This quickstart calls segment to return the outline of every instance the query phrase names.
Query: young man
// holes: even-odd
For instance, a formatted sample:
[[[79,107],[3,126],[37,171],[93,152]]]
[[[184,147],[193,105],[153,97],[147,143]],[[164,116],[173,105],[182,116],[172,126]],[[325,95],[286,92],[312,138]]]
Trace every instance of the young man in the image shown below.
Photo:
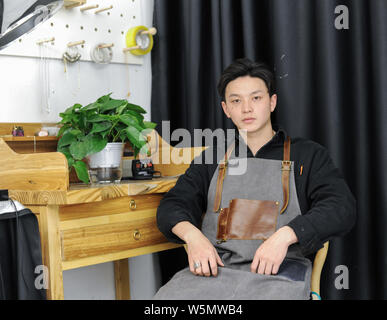
[[[170,241],[187,244],[189,268],[182,270],[156,294],[155,299],[282,299],[308,299],[311,265],[305,256],[320,249],[324,242],[336,236],[342,236],[353,227],[356,217],[355,200],[338,169],[334,165],[325,148],[314,142],[300,138],[290,138],[282,128],[271,123],[271,114],[277,106],[273,74],[263,63],[255,63],[247,59],[240,59],[231,64],[222,74],[218,87],[224,113],[232,120],[238,130],[235,141],[227,142],[228,150],[225,167],[219,159],[211,164],[193,162],[184,175],[180,177],[175,187],[166,194],[158,209],[157,218],[159,228]],[[247,147],[247,169],[242,175],[227,175],[227,163],[238,159],[234,150],[241,144]],[[207,153],[216,153],[217,146],[212,146],[200,155],[204,160]],[[205,276],[199,280],[194,275]],[[234,231],[234,221],[238,221]]]

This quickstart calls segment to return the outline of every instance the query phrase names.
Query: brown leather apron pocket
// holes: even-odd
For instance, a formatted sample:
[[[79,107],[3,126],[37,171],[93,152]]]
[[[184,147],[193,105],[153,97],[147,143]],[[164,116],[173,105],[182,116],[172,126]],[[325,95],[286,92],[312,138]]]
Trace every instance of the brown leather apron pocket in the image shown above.
[[[218,222],[217,239],[222,240],[234,239],[247,240],[265,240],[271,236],[275,232],[276,228],[277,219],[279,212],[279,203],[275,201],[261,200],[237,199],[230,200],[229,208],[222,208],[219,215]]]

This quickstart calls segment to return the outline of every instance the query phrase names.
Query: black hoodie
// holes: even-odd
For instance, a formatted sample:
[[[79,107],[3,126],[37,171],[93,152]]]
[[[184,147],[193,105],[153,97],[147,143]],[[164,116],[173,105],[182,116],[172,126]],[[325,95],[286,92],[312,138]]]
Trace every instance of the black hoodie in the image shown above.
[[[295,231],[302,251],[304,255],[312,254],[322,247],[323,243],[334,237],[343,236],[354,226],[356,219],[356,201],[341,173],[335,166],[326,149],[318,143],[302,138],[291,138],[291,145],[290,160],[294,162],[295,181],[300,208],[302,215],[295,218],[287,225]],[[201,223],[202,215],[207,209],[208,190],[212,178],[221,159],[217,159],[217,146],[215,144],[200,155],[202,164],[193,161],[184,175],[180,176],[175,186],[164,196],[157,210],[157,223],[160,230],[171,242],[182,243],[184,242],[170,231],[178,222],[187,221],[199,228]],[[252,154],[251,150],[247,147],[247,157],[281,160],[283,159],[283,144],[288,134],[279,125],[272,125],[276,133],[273,138],[258,151],[256,155]],[[208,152],[213,153],[213,164],[205,164],[204,160]],[[240,140],[237,135],[235,140],[237,149]]]

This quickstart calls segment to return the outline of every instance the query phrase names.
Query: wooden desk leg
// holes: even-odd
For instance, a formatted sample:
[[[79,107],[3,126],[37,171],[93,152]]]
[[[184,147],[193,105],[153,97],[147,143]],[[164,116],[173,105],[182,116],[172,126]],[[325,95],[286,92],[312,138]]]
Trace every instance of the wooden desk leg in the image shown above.
[[[129,272],[128,259],[123,259],[115,261],[114,262],[114,268],[115,284],[116,296],[116,300],[130,300],[130,293]]]
[[[49,274],[48,278],[47,299],[56,300],[64,300],[63,285],[62,255],[59,222],[59,211],[58,206],[50,205],[41,207],[40,212],[40,224],[42,241],[43,261],[44,265],[48,268]]]

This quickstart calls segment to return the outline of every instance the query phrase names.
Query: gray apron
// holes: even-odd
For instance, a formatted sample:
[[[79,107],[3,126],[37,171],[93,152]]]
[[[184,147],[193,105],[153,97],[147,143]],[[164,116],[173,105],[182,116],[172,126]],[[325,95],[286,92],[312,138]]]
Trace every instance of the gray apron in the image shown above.
[[[216,238],[219,213],[214,211],[214,205],[219,169],[219,164],[209,186],[207,210],[202,223],[202,232],[207,237],[217,250],[223,262],[225,267],[218,266],[218,277],[203,277],[192,274],[188,268],[181,270],[165,285],[161,288],[153,298],[157,300],[227,300],[238,299],[242,300],[293,299],[310,299],[311,261],[302,255],[298,244],[291,245],[277,275],[263,275],[251,272],[250,267],[257,249],[262,244],[264,240],[228,240],[222,243]],[[228,207],[229,201],[233,199],[268,200],[280,202],[278,212],[283,206],[284,200],[282,182],[282,161],[276,160],[253,158],[245,158],[246,169],[244,174],[235,175],[225,174],[220,203],[222,208]],[[294,177],[294,164],[292,161],[289,179],[289,197],[286,209],[282,214],[278,213],[276,230],[281,227],[286,225],[301,213],[297,196]],[[233,150],[229,158],[229,169],[237,170],[240,163]]]

